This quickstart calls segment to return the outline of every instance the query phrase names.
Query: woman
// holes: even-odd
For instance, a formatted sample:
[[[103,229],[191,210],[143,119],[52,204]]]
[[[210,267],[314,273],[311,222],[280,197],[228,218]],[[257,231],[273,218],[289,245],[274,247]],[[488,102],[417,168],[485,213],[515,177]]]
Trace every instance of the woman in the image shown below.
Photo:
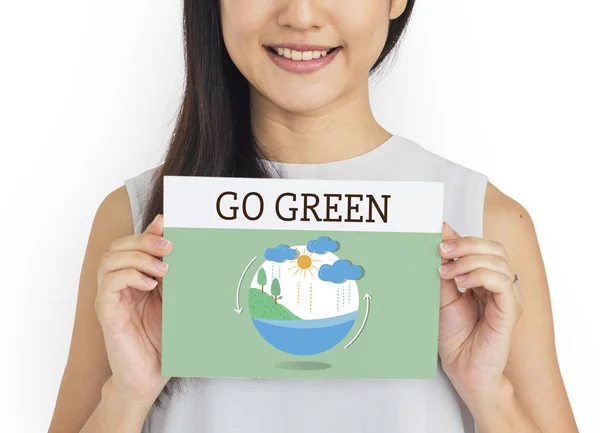
[[[577,431],[557,362],[548,287],[532,221],[525,209],[489,183],[486,176],[435,155],[410,140],[387,132],[373,118],[368,99],[368,78],[394,49],[411,15],[413,0],[184,0],[187,76],[185,94],[178,122],[164,163],[129,180],[106,198],[97,210],[83,266],[72,344],[50,431],[179,433],[190,432],[447,432],[546,432],[568,433]],[[162,279],[166,272],[160,259],[171,252],[171,245],[162,236],[162,175],[268,177],[273,175],[290,177],[444,181],[446,186],[441,255],[441,296],[438,376],[436,380],[386,381],[261,381],[250,379],[171,379],[160,375]]]

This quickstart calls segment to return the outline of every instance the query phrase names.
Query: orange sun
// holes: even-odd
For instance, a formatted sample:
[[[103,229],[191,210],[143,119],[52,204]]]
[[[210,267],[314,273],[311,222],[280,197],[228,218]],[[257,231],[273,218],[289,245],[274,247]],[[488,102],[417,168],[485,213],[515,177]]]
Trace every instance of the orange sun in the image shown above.
[[[302,253],[296,249],[298,256],[296,260],[296,265],[288,269],[291,270],[297,269],[296,270],[293,275],[295,275],[299,272],[303,273],[303,276],[306,277],[308,272],[312,277],[313,275],[311,269],[318,269],[313,263],[321,261],[319,260],[315,260],[310,257],[313,253],[307,253],[306,249],[303,253]]]

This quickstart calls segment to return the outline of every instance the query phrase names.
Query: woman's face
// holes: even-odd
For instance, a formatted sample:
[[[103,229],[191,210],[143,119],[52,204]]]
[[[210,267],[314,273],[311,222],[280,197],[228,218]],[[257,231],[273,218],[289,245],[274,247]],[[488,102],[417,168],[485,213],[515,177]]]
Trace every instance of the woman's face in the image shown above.
[[[297,112],[306,112],[318,109],[358,89],[362,92],[368,81],[368,73],[382,51],[387,35],[389,20],[398,17],[404,10],[407,0],[221,0],[223,37],[227,50],[234,63],[258,93],[286,111]]]

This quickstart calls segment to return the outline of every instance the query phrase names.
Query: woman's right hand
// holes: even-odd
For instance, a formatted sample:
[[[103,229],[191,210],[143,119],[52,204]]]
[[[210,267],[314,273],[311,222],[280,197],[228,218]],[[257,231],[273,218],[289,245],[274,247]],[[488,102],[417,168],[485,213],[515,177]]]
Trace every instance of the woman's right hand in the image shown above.
[[[162,390],[170,378],[161,375],[162,311],[162,278],[166,273],[161,258],[171,251],[171,243],[162,237],[163,231],[163,215],[159,214],[143,233],[131,235],[117,239],[111,245],[109,251],[102,256],[98,273],[98,289],[95,305],[96,310],[103,332],[109,363],[112,371],[111,386],[128,399],[141,402],[152,403]]]

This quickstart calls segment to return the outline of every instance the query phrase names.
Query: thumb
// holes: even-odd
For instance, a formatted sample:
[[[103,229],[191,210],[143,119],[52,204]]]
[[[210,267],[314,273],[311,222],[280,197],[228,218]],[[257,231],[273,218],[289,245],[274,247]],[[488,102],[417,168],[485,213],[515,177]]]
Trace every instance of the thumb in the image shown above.
[[[440,308],[442,308],[456,300],[461,294],[454,279],[444,279],[440,277]],[[442,228],[442,241],[448,241],[462,238],[461,235],[445,222],[444,221]],[[452,260],[442,257],[441,260],[442,265]]]
[[[164,217],[163,214],[158,213],[155,218],[147,227],[144,231],[146,233],[150,233],[155,235],[162,236],[163,232]]]
[[[455,230],[448,224],[444,221],[442,228],[442,241],[446,241],[453,240],[461,238],[460,234]]]

